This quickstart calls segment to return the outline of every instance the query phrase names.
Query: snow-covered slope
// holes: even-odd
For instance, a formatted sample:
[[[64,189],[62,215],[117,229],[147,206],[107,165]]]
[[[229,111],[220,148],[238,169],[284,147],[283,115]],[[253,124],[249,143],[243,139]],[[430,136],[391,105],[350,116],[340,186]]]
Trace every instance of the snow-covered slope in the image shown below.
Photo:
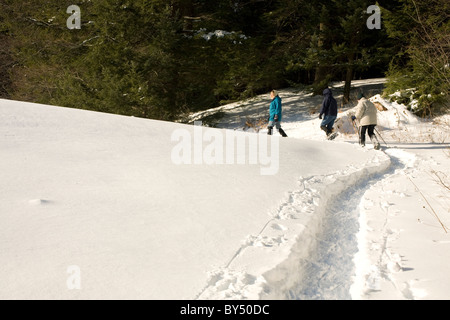
[[[299,271],[293,276],[297,284],[285,286],[281,277],[278,286],[281,292],[275,297],[301,299],[450,299],[450,276],[447,271],[447,266],[450,262],[449,240],[450,224],[450,114],[430,120],[419,119],[408,111],[405,106],[385,100],[379,95],[384,79],[369,79],[352,83],[382,109],[378,114],[378,135],[384,151],[391,161],[391,165],[379,174],[363,175],[361,179],[347,179],[337,195],[329,196],[334,189],[327,186],[319,190],[320,198],[326,200],[314,210],[322,213],[322,224],[315,236],[319,239],[306,259],[285,269]],[[321,121],[317,118],[322,98],[313,96],[300,90],[289,89],[279,92],[283,100],[284,116],[283,127],[289,137],[319,141],[324,141],[324,133],[318,129]],[[225,106],[194,115],[194,121],[221,110],[223,116],[216,125],[220,127],[231,127],[239,130],[254,131],[259,119],[266,119],[270,100],[267,94],[253,99]],[[335,128],[340,134],[336,141],[357,144],[358,137],[351,123],[350,117],[355,113],[356,102],[340,109]],[[337,83],[332,87],[338,101],[342,101],[342,83]],[[303,200],[297,203],[296,207],[306,206],[307,202]],[[323,177],[316,177],[319,185],[323,185]],[[378,169],[384,168],[382,162]],[[372,148],[369,142],[368,149]]]
[[[0,298],[111,298],[194,299],[217,279],[208,275],[224,268],[248,274],[246,282],[251,282],[283,262],[299,244],[297,238],[308,226],[309,221],[315,217],[314,208],[319,205],[313,196],[317,191],[304,189],[305,181],[319,177],[325,184],[371,166],[376,171],[377,165],[387,160],[381,153],[363,151],[349,144],[272,138],[279,143],[279,168],[275,175],[261,175],[262,163],[197,165],[174,164],[173,151],[179,143],[173,140],[175,132],[191,134],[193,146],[196,128],[191,126],[25,103],[0,100],[0,141],[2,178],[0,184],[0,257],[1,263],[0,284]],[[292,201],[294,193],[312,192],[303,196],[311,204],[297,212],[298,200]],[[215,132],[226,137],[225,130],[205,129],[202,136]],[[251,293],[240,292],[240,297],[259,297],[257,288]],[[232,133],[236,135],[256,135],[245,133]]]
[[[325,141],[315,112],[321,98],[285,89],[280,94],[284,100],[285,120],[282,126],[291,138],[267,137],[263,129],[260,134],[225,129],[242,129],[247,119],[267,115],[267,96],[209,111],[211,115],[219,110],[225,113],[217,129],[134,118],[4,100],[0,100],[0,269],[0,299],[7,299],[270,299],[386,299],[449,298],[450,277],[446,271],[449,261],[447,227],[450,223],[448,184],[449,147],[448,142],[448,118],[442,117],[439,124],[419,121],[399,106],[380,100],[390,109],[380,116],[380,130],[390,147],[383,152],[360,148],[348,120],[352,107],[340,111],[340,135],[335,142]],[[355,84],[369,90],[383,81],[375,80]],[[394,122],[388,113],[395,115],[394,106],[402,120]],[[245,148],[239,148],[239,141],[245,141]]]

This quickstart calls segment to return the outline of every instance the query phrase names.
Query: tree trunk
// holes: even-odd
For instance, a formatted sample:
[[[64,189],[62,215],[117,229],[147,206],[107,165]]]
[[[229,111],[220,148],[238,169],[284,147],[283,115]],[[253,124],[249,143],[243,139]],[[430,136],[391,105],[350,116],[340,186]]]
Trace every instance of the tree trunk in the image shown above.
[[[348,65],[347,65],[345,82],[344,91],[343,104],[345,105],[349,103],[350,101],[351,83],[353,79],[353,72],[354,70],[353,66],[355,58],[355,54],[351,53],[348,57]]]
[[[350,101],[351,82],[353,77],[353,70],[352,66],[349,65],[347,68],[345,83],[344,90],[344,94],[343,103],[344,105],[349,103]]]
[[[4,98],[9,99],[9,90],[12,84],[9,72],[13,65],[13,59],[11,55],[10,48],[10,41],[9,36],[0,33],[0,43],[2,43],[2,47],[0,49],[0,98]]]
[[[327,83],[324,82],[327,78],[327,68],[321,65],[321,61],[319,61],[319,65],[316,69],[315,71],[314,86],[314,94],[322,94],[323,90],[327,87]],[[318,40],[318,45],[319,49],[322,49],[323,45],[323,41],[321,33]],[[324,24],[322,23],[321,22],[319,27],[321,32],[324,30]]]

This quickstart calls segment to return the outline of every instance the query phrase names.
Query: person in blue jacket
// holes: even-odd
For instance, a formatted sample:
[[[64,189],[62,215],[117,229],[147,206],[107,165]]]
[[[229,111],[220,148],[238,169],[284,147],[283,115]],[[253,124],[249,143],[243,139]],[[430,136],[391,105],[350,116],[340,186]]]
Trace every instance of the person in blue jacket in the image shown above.
[[[268,128],[268,135],[272,135],[272,131],[274,126],[276,127],[279,132],[283,137],[287,137],[286,133],[284,131],[281,127],[282,111],[282,101],[281,99],[275,90],[272,90],[270,94],[272,101],[270,105],[270,114]]]
[[[328,137],[332,133],[334,124],[336,120],[338,112],[337,102],[333,96],[332,91],[327,87],[323,92],[324,98],[320,112],[319,119],[323,119],[320,128],[325,131]]]

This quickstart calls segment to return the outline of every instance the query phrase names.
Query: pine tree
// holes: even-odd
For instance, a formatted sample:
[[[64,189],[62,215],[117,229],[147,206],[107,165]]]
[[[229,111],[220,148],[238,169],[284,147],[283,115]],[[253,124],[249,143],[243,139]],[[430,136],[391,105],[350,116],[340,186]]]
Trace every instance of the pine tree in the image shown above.
[[[92,26],[85,26],[91,29],[89,37],[83,41],[84,45],[79,51],[79,56],[74,64],[75,72],[66,72],[66,77],[60,87],[58,98],[66,106],[87,108],[92,110],[159,119],[173,119],[176,113],[176,96],[171,93],[177,91],[177,62],[174,57],[180,37],[181,24],[176,18],[172,7],[160,1],[97,1],[83,14],[92,21]]]
[[[75,41],[73,35],[63,36],[66,30],[67,8],[63,2],[44,2],[36,0],[21,1],[3,0],[0,14],[7,46],[10,63],[1,64],[8,69],[7,73],[10,80],[9,97],[19,100],[49,103],[56,89],[55,81],[59,78],[60,72],[72,57],[72,42]]]
[[[347,99],[351,82],[357,72],[375,69],[384,70],[391,45],[386,42],[384,31],[369,31],[364,24],[368,16],[365,12],[369,1],[353,0],[341,3],[336,0],[281,0],[265,1],[253,0],[219,1],[197,0],[80,0],[79,5],[82,12],[81,29],[69,30],[66,25],[68,7],[73,1],[44,2],[37,0],[4,0],[0,5],[0,38],[5,40],[0,52],[0,73],[6,75],[0,82],[0,88],[7,88],[9,96],[14,99],[166,120],[176,120],[182,113],[214,107],[221,103],[232,101],[297,83],[312,84],[319,94],[330,81],[347,79],[346,94]]]
[[[362,0],[341,1],[335,0],[317,0],[313,1],[285,0],[280,3],[280,8],[277,13],[279,17],[277,23],[279,27],[277,40],[281,43],[286,56],[288,73],[306,71],[308,75],[302,77],[303,81],[311,83],[315,94],[321,94],[332,80],[345,80],[344,97],[344,103],[349,102],[351,84],[356,72],[363,72],[375,67],[382,72],[387,65],[392,54],[385,30],[369,30],[366,23],[368,18],[367,9],[373,2]]]
[[[338,31],[339,35],[336,41],[333,49],[335,56],[337,66],[339,71],[344,73],[344,78],[345,82],[343,103],[346,104],[350,101],[351,83],[354,78],[355,72],[366,70],[376,63],[378,59],[386,61],[388,56],[383,49],[386,45],[387,37],[384,29],[369,29],[367,25],[367,21],[369,17],[367,10],[373,3],[367,0],[352,0],[343,2],[337,0],[333,0],[335,10],[339,27]]]
[[[11,46],[11,38],[9,34],[9,28],[6,24],[4,19],[0,13],[0,43],[2,44],[0,48],[0,98],[8,98],[11,87],[11,81],[9,71],[12,67],[15,61],[12,59]],[[3,4],[0,5],[0,10],[2,10]]]
[[[410,106],[413,111],[422,116],[426,116],[441,112],[448,112],[450,108],[450,3],[434,0],[401,0],[401,7],[392,9],[385,8],[386,24],[389,36],[396,40],[401,46],[390,67],[388,74],[388,80],[386,94],[390,94],[400,91],[401,95],[400,101]]]

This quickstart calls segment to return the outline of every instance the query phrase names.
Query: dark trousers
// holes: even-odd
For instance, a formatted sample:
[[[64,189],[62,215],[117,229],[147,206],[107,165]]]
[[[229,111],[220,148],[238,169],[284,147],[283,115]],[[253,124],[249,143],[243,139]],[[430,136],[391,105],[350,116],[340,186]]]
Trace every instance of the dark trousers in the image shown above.
[[[371,140],[372,140],[376,137],[375,136],[374,132],[376,125],[369,125],[365,126],[361,126],[360,131],[360,143],[361,145],[365,145],[365,140],[366,132],[368,132],[368,134]]]
[[[333,126],[337,118],[337,116],[326,115],[323,120],[321,124],[321,129],[326,132],[327,135],[331,134],[333,129]]]

